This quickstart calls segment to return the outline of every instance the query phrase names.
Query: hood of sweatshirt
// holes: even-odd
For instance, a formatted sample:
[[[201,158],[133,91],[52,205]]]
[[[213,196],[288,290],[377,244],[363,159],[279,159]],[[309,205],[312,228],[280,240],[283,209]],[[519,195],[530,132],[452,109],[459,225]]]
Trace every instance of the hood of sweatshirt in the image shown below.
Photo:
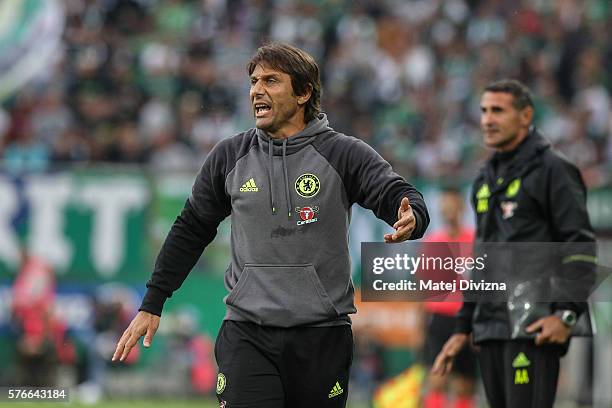
[[[220,222],[229,216],[231,220],[231,260],[223,278],[228,294],[224,300],[227,306],[226,320],[245,321],[272,327],[322,326],[350,324],[349,314],[356,313],[349,250],[349,228],[353,203],[360,205],[391,226],[397,221],[397,209],[404,196],[409,198],[418,224],[411,238],[422,237],[429,221],[426,206],[421,194],[392,170],[391,166],[362,140],[333,131],[329,126],[325,115],[320,115],[300,132],[284,140],[274,140],[265,132],[253,128],[220,142],[208,155],[197,177],[184,209],[172,228],[156,263],[156,268],[142,308],[160,314],[163,303],[182,283],[208,243],[215,237]],[[274,214],[269,208],[274,206],[271,196],[282,210]],[[268,179],[274,170],[277,176]]]
[[[274,186],[275,178],[273,160],[273,156],[282,156],[283,182],[287,205],[288,216],[291,217],[293,205],[291,198],[289,182],[287,172],[286,156],[297,152],[314,141],[316,137],[327,132],[334,131],[329,126],[328,118],[324,113],[320,113],[318,117],[307,123],[306,127],[299,132],[287,138],[280,139],[271,137],[265,130],[257,128],[256,131],[259,143],[268,151],[268,178],[270,187],[269,194],[271,210],[274,214],[277,210],[274,195]]]

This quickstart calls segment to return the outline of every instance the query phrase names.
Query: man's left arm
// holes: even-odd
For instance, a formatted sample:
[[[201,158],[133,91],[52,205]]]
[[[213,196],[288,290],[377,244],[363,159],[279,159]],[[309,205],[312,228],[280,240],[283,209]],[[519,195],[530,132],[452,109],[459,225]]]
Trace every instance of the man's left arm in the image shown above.
[[[596,275],[596,248],[595,235],[590,222],[586,204],[586,188],[579,171],[573,164],[561,159],[554,161],[549,174],[550,181],[549,208],[554,241],[563,243],[561,247],[561,265],[558,276],[561,280],[562,297],[567,299],[560,299],[552,305],[555,310],[573,310],[578,316],[586,310],[586,301],[594,284]]]
[[[535,322],[527,328],[528,333],[539,331],[535,344],[552,343],[564,343],[570,335],[572,322],[587,309],[586,300],[595,281],[596,265],[596,249],[595,236],[589,220],[586,204],[586,189],[579,171],[575,166],[563,159],[555,158],[548,172],[548,213],[553,234],[553,241],[561,243],[561,265],[558,274],[559,283],[557,288],[559,297],[552,305],[554,313]]]
[[[409,239],[417,239],[423,236],[429,223],[429,216],[425,202],[420,192],[413,186],[392,170],[391,165],[385,160],[372,148],[363,141],[357,141],[352,147],[350,154],[351,158],[348,162],[351,167],[350,176],[350,182],[353,187],[348,189],[350,195],[349,199],[366,208],[371,209],[378,218],[384,221],[396,230],[393,234],[385,234],[385,242],[399,242]]]

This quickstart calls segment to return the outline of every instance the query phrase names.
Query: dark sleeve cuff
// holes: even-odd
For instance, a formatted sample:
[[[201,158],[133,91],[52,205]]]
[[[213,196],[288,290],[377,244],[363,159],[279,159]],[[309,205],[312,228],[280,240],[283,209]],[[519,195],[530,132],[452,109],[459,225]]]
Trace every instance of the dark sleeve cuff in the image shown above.
[[[474,312],[475,308],[475,304],[470,302],[464,302],[461,309],[458,312],[456,316],[456,321],[454,331],[454,333],[459,333],[468,334],[472,332],[472,319]]]
[[[418,201],[413,198],[414,202],[411,202],[411,205],[415,219],[415,227],[409,239],[412,240],[419,239],[423,237],[426,231],[429,224],[429,218],[424,200],[420,197]],[[405,194],[400,197],[397,208],[401,205],[401,200],[405,197],[410,198],[408,194]]]
[[[420,215],[418,211],[414,211],[414,209],[413,208],[413,212],[415,219],[415,227],[410,237],[411,240],[417,239],[421,238],[424,234],[423,228],[423,217]]]
[[[568,310],[575,312],[578,317],[587,309],[587,304],[584,302],[556,302],[552,304],[553,314],[555,311]]]
[[[468,321],[464,319],[458,318],[457,317],[455,326],[454,333],[459,333],[468,334],[472,332],[472,326],[471,321]]]
[[[148,287],[139,310],[140,311],[145,311],[154,315],[161,316],[162,310],[165,302],[168,297],[166,293],[155,287]]]

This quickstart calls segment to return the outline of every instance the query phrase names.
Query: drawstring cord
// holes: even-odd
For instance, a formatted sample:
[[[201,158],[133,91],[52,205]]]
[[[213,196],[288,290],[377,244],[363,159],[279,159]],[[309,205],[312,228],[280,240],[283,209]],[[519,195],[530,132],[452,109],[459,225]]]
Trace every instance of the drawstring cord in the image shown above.
[[[283,173],[285,188],[285,192],[287,204],[288,217],[291,218],[292,214],[292,208],[293,208],[290,191],[288,180],[288,173],[287,168],[286,157],[287,139],[283,139],[282,150],[282,161]],[[274,196],[273,186],[275,175],[274,176],[273,148],[273,141],[271,137],[268,142],[269,168],[268,174],[269,184],[270,203],[273,215],[276,211]]]
[[[286,198],[288,206],[288,217],[290,218],[292,214],[292,205],[290,192],[289,188],[287,171],[286,158],[286,151],[287,141],[286,137],[283,141],[282,150],[282,159],[284,175],[285,188]]]
[[[273,183],[274,174],[273,151],[273,142],[271,138],[269,141],[269,147],[268,151],[269,155],[269,169],[268,173],[269,183],[270,203],[273,215],[276,211],[274,200]]]

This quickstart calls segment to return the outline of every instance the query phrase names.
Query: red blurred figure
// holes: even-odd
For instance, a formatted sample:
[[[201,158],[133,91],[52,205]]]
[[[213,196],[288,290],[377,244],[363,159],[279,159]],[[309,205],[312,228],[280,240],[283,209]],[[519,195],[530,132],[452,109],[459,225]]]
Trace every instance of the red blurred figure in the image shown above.
[[[474,399],[476,368],[476,358],[469,348],[465,348],[457,359],[453,376],[429,374],[427,382],[428,390],[423,402],[423,408],[443,408],[448,406],[446,391],[449,380],[455,395],[454,408],[471,408],[476,406]],[[431,365],[447,339],[452,335],[455,324],[454,317],[463,304],[461,292],[448,293],[443,301],[429,301],[425,303],[425,310],[429,313],[426,331],[425,351],[427,363]],[[444,224],[443,229],[434,232],[426,237],[425,242],[456,243],[472,243],[474,239],[474,230],[463,225],[462,218],[464,211],[464,200],[459,189],[447,186],[443,188],[440,198],[440,211]],[[443,247],[431,246],[430,251],[437,252]],[[472,252],[464,254],[451,254],[455,256],[470,256]],[[450,255],[435,253],[439,256]],[[463,250],[464,246],[458,248]]]
[[[188,346],[192,357],[191,367],[190,368],[192,390],[196,393],[201,394],[207,394],[212,392],[216,383],[216,368],[212,358],[214,345],[208,336],[198,335],[191,339]]]
[[[18,369],[17,382],[22,385],[45,386],[54,385],[56,377],[55,372],[59,364],[71,364],[75,362],[76,355],[74,345],[66,340],[66,325],[56,318],[53,311],[55,299],[55,279],[51,266],[41,258],[27,255],[24,250],[22,257],[23,261],[21,269],[13,285],[12,310],[13,320],[17,327],[18,337],[17,343]]]

